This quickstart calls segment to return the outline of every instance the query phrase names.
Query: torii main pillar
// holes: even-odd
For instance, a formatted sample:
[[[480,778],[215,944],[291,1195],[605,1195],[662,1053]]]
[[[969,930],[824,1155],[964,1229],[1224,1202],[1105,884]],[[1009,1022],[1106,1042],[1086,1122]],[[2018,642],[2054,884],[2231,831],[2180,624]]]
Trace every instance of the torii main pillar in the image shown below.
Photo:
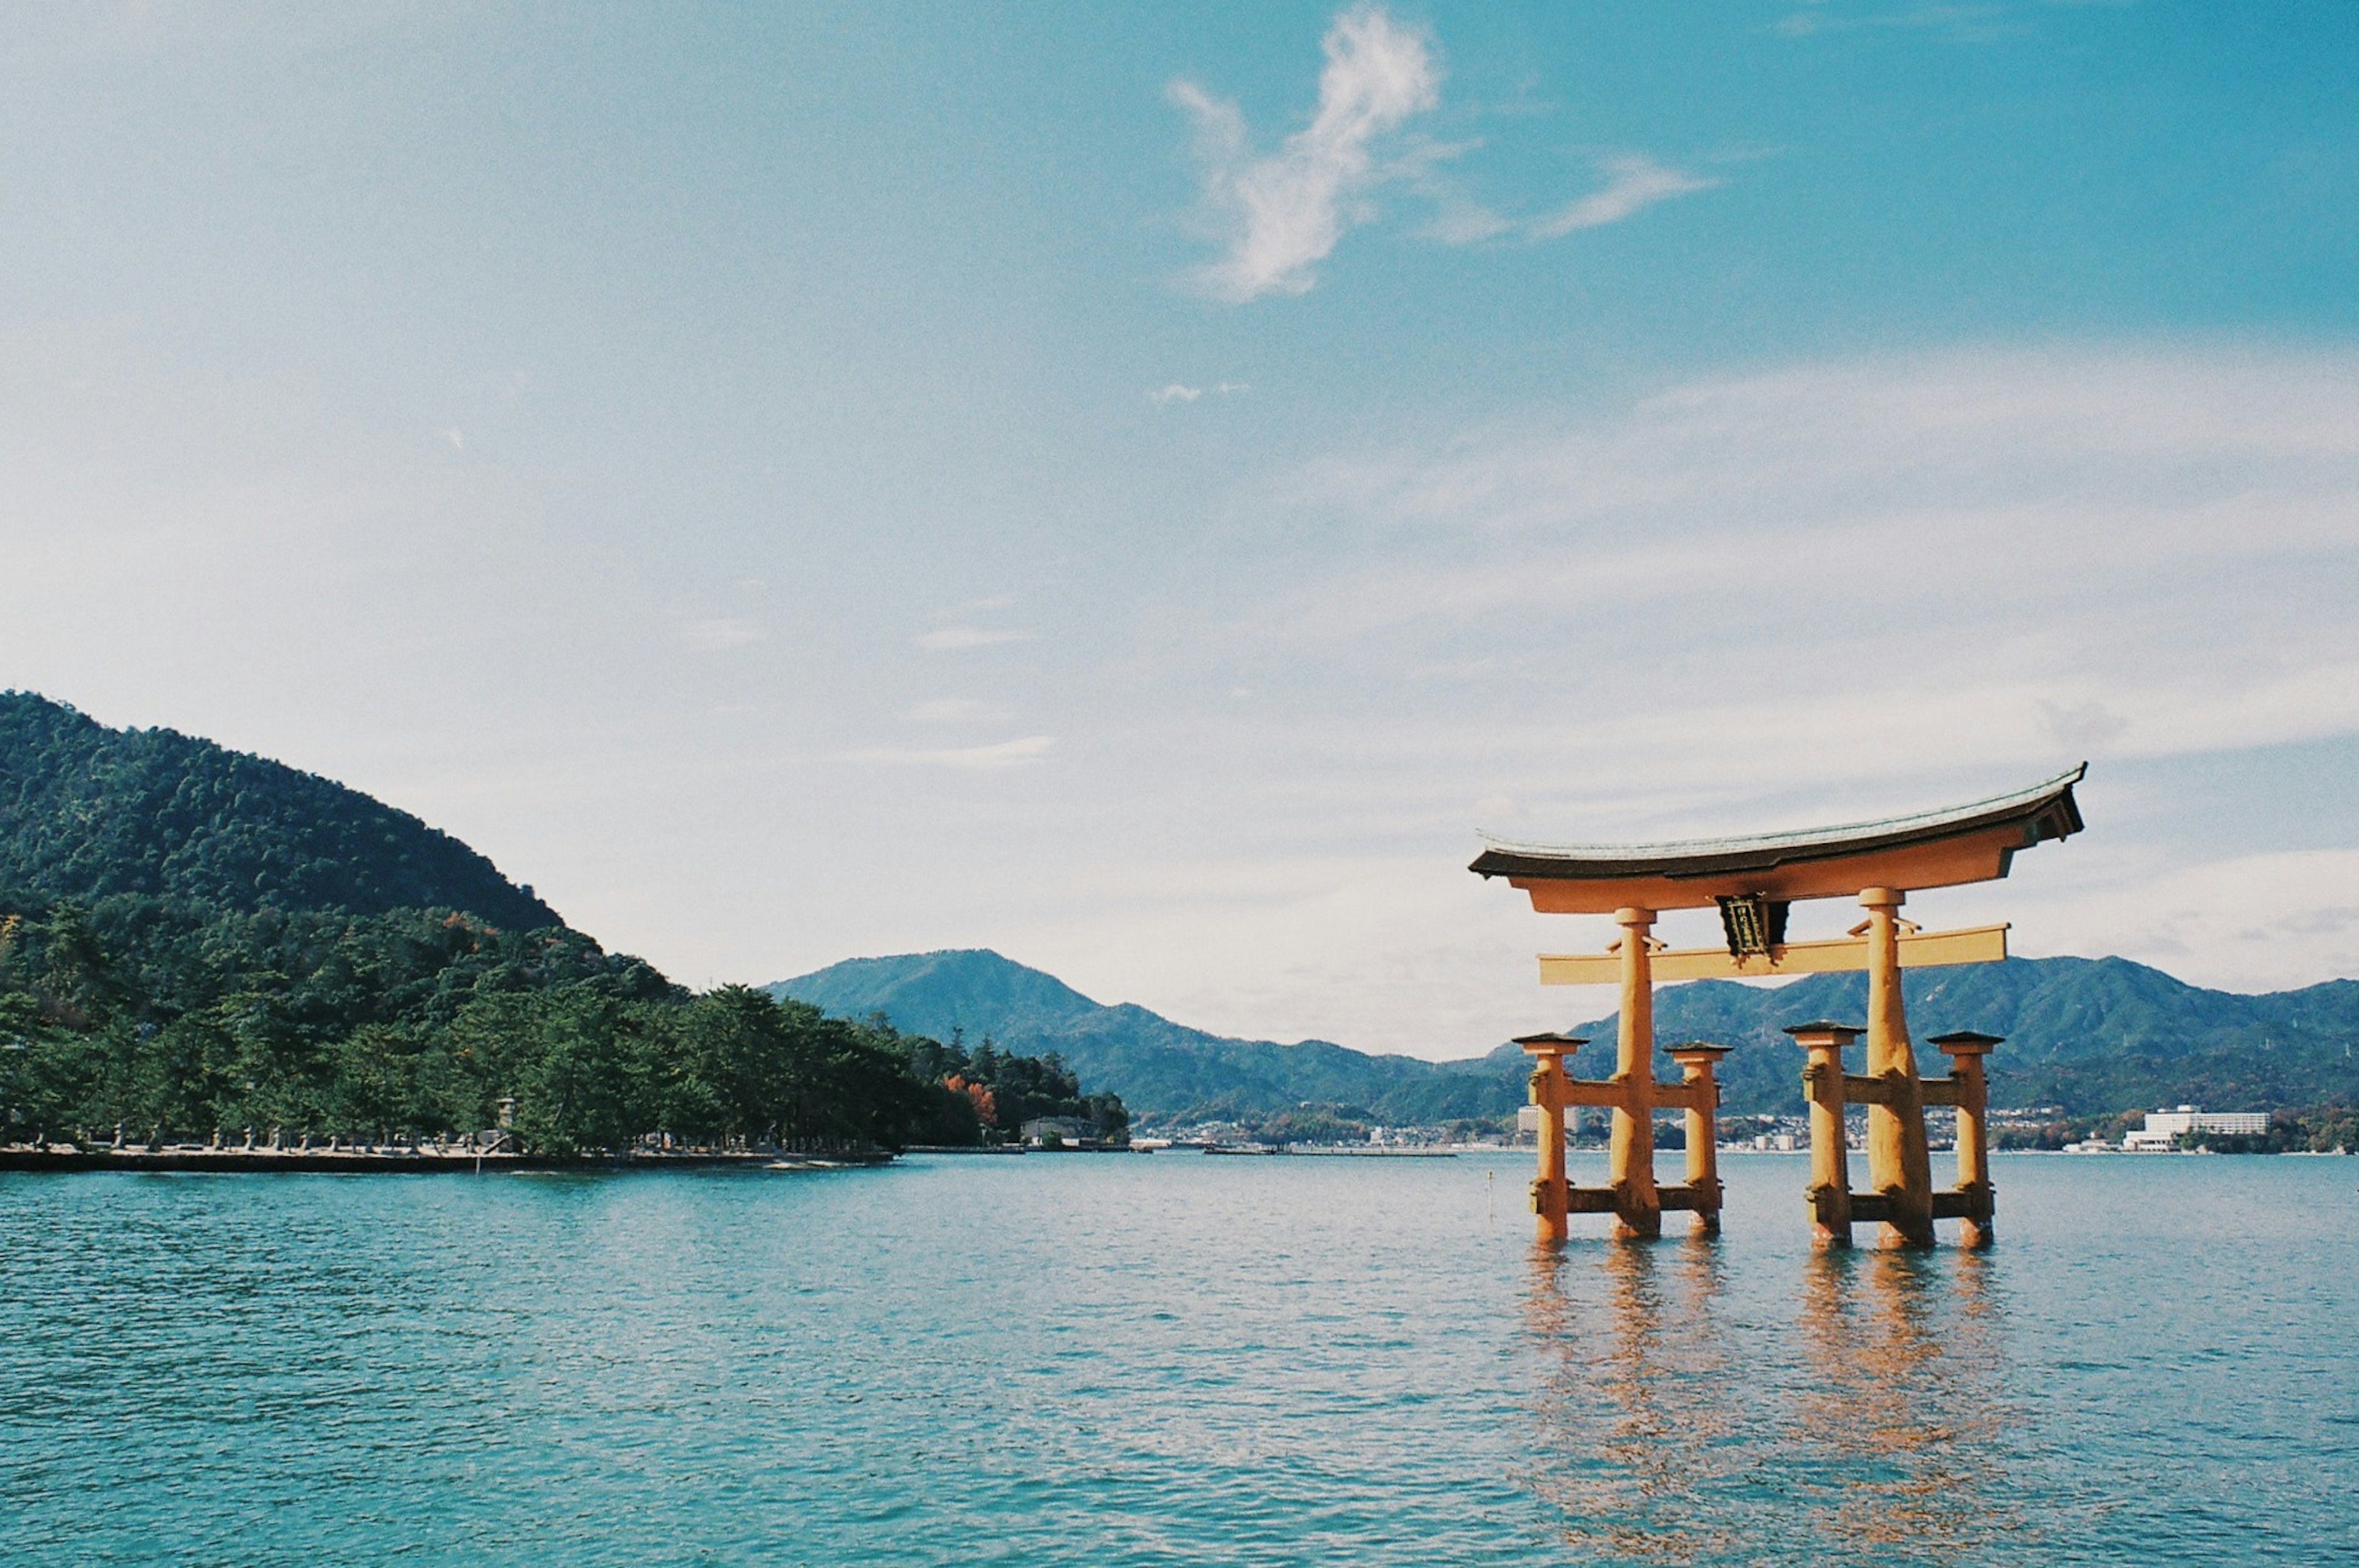
[[[1881,1220],[1894,1244],[1930,1245],[1936,1217],[1967,1218],[1970,1242],[1987,1243],[1991,1206],[1976,1098],[1973,1177],[1962,1141],[1960,1189],[1934,1194],[1923,1111],[1933,1087],[1919,1078],[1900,987],[1903,968],[2004,959],[2006,925],[1927,934],[1899,916],[1908,891],[2002,879],[2018,850],[2078,832],[2083,826],[2071,793],[2086,764],[2027,790],[1940,811],[1812,831],[1645,846],[1544,845],[1490,839],[1470,870],[1508,879],[1542,913],[1611,914],[1622,935],[1603,954],[1540,956],[1542,984],[1619,984],[1616,1075],[1603,1085],[1566,1077],[1562,1035],[1527,1036],[1520,1044],[1559,1043],[1534,1076],[1534,1097],[1555,1136],[1533,1194],[1544,1239],[1563,1236],[1567,1213],[1614,1212],[1618,1236],[1658,1236],[1663,1207],[1695,1207],[1708,1184],[1713,1227],[1719,1206],[1716,1172],[1672,1192],[1656,1186],[1652,1166],[1654,1110],[1701,1100],[1708,1140],[1715,1096],[1709,1056],[1686,1085],[1660,1087],[1654,1083],[1652,985],[1664,980],[1861,970],[1868,975],[1867,1073],[1843,1075],[1838,1041],[1813,1051],[1812,1094],[1814,1162],[1843,1167],[1842,1108],[1850,1102],[1867,1107],[1870,1192],[1849,1194],[1847,1177],[1814,1181],[1812,1205],[1822,1235],[1837,1218],[1845,1242],[1852,1218]],[[1612,1203],[1566,1185],[1561,1155],[1562,1109],[1575,1103],[1612,1107]],[[1793,902],[1855,896],[1868,916],[1843,939],[1787,942],[1787,916]],[[1715,907],[1720,914],[1726,947],[1672,950],[1651,937],[1658,910]],[[1938,1102],[1961,1106],[1961,1139],[1965,1137],[1964,1097],[1982,1093],[1981,1053],[1967,1049],[1951,1078],[1940,1081]]]
[[[1897,1238],[1908,1245],[1933,1244],[1930,1159],[1920,1081],[1908,1034],[1902,993],[1898,911],[1906,896],[1897,890],[1879,886],[1863,890],[1858,902],[1867,909],[1865,965],[1868,978],[1867,1076],[1879,1080],[1884,1093],[1868,1108],[1867,1147],[1870,1185],[1888,1197],[1885,1220]]]
[[[1655,1091],[1650,933],[1656,914],[1647,908],[1622,907],[1613,916],[1622,934],[1616,946],[1620,970],[1620,1004],[1617,1015],[1615,1080],[1624,1091],[1612,1107],[1609,1140],[1609,1178],[1618,1193],[1614,1234],[1617,1237],[1659,1237],[1661,1204],[1653,1169]]]

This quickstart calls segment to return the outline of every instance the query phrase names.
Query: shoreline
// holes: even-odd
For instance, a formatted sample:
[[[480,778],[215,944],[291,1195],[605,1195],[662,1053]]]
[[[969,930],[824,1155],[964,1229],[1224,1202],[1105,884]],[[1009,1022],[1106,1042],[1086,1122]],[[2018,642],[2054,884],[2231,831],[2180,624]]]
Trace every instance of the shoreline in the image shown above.
[[[107,1171],[385,1174],[469,1174],[499,1171],[586,1172],[720,1169],[734,1170],[864,1168],[889,1164],[897,1157],[891,1153],[808,1155],[781,1151],[742,1152],[644,1152],[566,1156],[452,1150],[290,1150],[193,1147],[84,1148],[53,1144],[0,1146],[0,1172],[73,1173]]]

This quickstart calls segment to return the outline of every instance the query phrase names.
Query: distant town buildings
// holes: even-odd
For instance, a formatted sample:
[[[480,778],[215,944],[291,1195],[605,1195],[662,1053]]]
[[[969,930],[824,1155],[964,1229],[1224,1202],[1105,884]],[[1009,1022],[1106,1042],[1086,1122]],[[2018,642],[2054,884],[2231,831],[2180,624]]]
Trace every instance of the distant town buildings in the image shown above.
[[[2172,1110],[2147,1112],[2142,1129],[2125,1133],[2121,1147],[2127,1152],[2169,1152],[2176,1147],[2180,1139],[2190,1134],[2207,1133],[2233,1136],[2267,1136],[2271,1119],[2267,1112],[2208,1112],[2184,1103]]]

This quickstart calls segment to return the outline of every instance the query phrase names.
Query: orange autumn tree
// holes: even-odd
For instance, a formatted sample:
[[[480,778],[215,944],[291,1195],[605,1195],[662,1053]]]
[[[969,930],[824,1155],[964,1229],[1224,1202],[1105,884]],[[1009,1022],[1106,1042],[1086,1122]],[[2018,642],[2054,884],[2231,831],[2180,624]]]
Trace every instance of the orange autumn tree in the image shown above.
[[[943,1086],[952,1093],[963,1095],[973,1107],[982,1125],[988,1128],[997,1126],[995,1099],[992,1090],[981,1083],[970,1082],[960,1074],[951,1074],[943,1079]]]

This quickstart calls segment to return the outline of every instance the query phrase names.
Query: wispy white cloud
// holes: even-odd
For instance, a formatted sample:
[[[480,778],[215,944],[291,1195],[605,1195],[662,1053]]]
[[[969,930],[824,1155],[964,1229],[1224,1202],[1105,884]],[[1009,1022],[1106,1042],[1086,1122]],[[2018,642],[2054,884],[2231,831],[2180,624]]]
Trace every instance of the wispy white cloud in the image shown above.
[[[1160,406],[1175,401],[1192,403],[1208,395],[1219,396],[1241,394],[1251,391],[1250,384],[1223,382],[1206,387],[1174,383],[1148,392],[1147,399]]]
[[[856,763],[930,767],[976,771],[999,771],[1035,763],[1046,755],[1054,745],[1056,737],[1040,735],[982,745],[950,748],[870,748],[836,752],[835,761]]]
[[[1604,188],[1579,199],[1559,211],[1532,223],[1528,230],[1536,239],[1557,238],[1579,230],[1618,222],[1656,203],[1718,186],[1718,180],[1685,173],[1636,154],[1600,159],[1601,169],[1610,177]]]
[[[1599,790],[1643,798],[1650,776],[1725,780],[1740,817],[1746,781],[1767,772],[1818,789],[1937,775],[1962,758],[2016,771],[2079,758],[2165,759],[2359,734],[2359,676],[2347,597],[2329,588],[2359,568],[2359,360],[2349,356],[2049,350],[1976,352],[1814,365],[1679,388],[1611,417],[1518,437],[1473,438],[1424,459],[1378,455],[1321,469],[1291,504],[1358,522],[1362,557],[1297,579],[1216,633],[1223,660],[1260,644],[1265,662],[1315,665],[1397,694],[1430,667],[1465,669],[1402,739],[1418,754],[1488,752],[1502,760],[1484,785],[1544,803],[1550,772],[1574,762]],[[1660,653],[1610,676],[1609,629],[1645,625],[1660,637]]]
[[[1037,633],[1029,630],[980,627],[969,624],[955,624],[940,628],[919,634],[913,639],[914,646],[931,652],[958,652],[1036,640]]]
[[[1672,168],[1645,155],[1625,153],[1599,157],[1594,164],[1605,183],[1555,211],[1530,217],[1509,216],[1470,198],[1442,178],[1426,177],[1419,187],[1435,204],[1435,216],[1420,232],[1425,237],[1453,245],[1470,244],[1509,235],[1536,242],[1558,239],[1575,232],[1616,223],[1662,201],[1718,187],[1722,180]]]
[[[1436,188],[1427,192],[1436,204],[1434,217],[1419,231],[1423,237],[1451,245],[1475,244],[1521,229],[1524,225],[1452,189]]]
[[[1246,124],[1236,106],[1184,80],[1171,85],[1169,96],[1195,121],[1205,206],[1218,222],[1223,254],[1191,275],[1195,283],[1217,297],[1243,303],[1269,294],[1305,294],[1316,283],[1316,271],[1350,228],[1375,217],[1375,193],[1388,183],[1432,204],[1433,215],[1417,232],[1444,244],[1465,245],[1510,235],[1537,243],[1620,222],[1657,203],[1716,187],[1721,180],[1677,168],[1640,153],[1620,153],[1595,160],[1603,185],[1560,208],[1532,215],[1514,215],[1473,198],[1444,172],[1445,166],[1484,146],[1480,139],[1449,143],[1398,134],[1414,115],[1439,108],[1440,70],[1429,38],[1365,4],[1338,15],[1327,34],[1318,109],[1310,125],[1268,155],[1254,155]],[[1205,389],[1176,383],[1147,394],[1157,404],[1196,401]]]
[[[2152,856],[2124,855],[2113,874],[2085,878],[2082,888],[2059,899],[2025,950],[2038,953],[2127,953],[2205,984],[2253,990],[2289,989],[2313,983],[2321,977],[2359,974],[2359,910],[2351,892],[2359,875],[2359,849],[2322,849],[2249,855],[2206,856],[2190,864]]]
[[[1214,296],[1240,303],[1266,295],[1305,293],[1316,283],[1315,266],[1331,254],[1347,229],[1373,215],[1369,194],[1386,176],[1375,157],[1377,145],[1413,115],[1437,106],[1440,70],[1426,35],[1396,21],[1379,6],[1363,5],[1339,14],[1322,41],[1327,60],[1321,75],[1318,108],[1310,123],[1271,155],[1252,156],[1245,120],[1236,107],[1184,81],[1172,84],[1169,96],[1196,120],[1207,205],[1224,223],[1225,253],[1196,274],[1198,283]]]

